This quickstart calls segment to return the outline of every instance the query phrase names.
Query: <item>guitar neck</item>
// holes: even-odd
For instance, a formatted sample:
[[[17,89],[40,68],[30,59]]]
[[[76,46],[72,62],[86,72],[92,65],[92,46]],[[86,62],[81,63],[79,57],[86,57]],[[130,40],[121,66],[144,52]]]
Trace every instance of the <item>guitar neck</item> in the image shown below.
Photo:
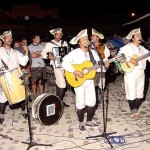
[[[138,57],[136,60],[139,61],[150,56],[150,52],[148,52],[148,53],[143,55],[143,56]]]
[[[112,58],[108,60],[109,62],[110,63],[115,61],[117,59],[114,58]]]
[[[97,65],[98,64],[94,65],[88,68],[88,71],[96,70],[97,69],[100,68],[100,65]],[[110,63],[116,61],[116,58],[114,57],[110,59],[108,59],[108,62]],[[117,58],[118,60],[121,60],[122,58],[121,56],[117,56],[118,58]],[[104,62],[106,62],[105,60]],[[120,59],[119,58],[120,58]]]
[[[100,65],[96,64],[97,65],[94,65],[88,68],[88,71],[96,70],[96,69],[100,68]],[[109,63],[113,62],[114,60],[115,62],[115,58],[110,58],[112,59],[108,59]]]
[[[100,66],[96,64],[97,65],[94,65],[88,68],[87,70],[90,72],[90,71],[98,69]]]

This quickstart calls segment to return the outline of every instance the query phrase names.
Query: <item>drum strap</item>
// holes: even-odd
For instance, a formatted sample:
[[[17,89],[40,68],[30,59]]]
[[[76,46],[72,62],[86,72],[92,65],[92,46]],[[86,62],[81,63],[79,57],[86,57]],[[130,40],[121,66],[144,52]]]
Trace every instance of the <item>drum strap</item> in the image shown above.
[[[8,70],[8,67],[4,62],[2,58],[1,61],[5,69]]]
[[[16,59],[14,60],[17,60],[16,64],[19,71],[22,76],[23,74],[19,66],[19,61],[17,55],[17,51],[14,51],[15,55],[15,57]]]

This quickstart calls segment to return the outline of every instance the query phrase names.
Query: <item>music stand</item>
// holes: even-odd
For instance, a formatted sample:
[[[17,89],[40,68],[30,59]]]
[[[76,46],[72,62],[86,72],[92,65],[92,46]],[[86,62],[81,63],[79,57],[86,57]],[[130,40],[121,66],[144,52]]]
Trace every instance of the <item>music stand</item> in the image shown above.
[[[31,127],[31,117],[30,116],[31,112],[30,114],[29,101],[29,97],[31,94],[28,83],[26,80],[26,74],[27,76],[26,72],[23,76],[25,88],[25,95],[26,93],[25,103],[27,111],[28,119],[28,125],[29,131],[30,141],[28,142],[21,142],[25,144],[29,144],[29,145],[27,149],[28,150],[32,147],[35,146],[52,146],[52,144],[40,144],[34,141],[33,136],[32,130]]]
[[[106,67],[104,63],[102,58],[100,56],[100,65],[99,63],[100,67],[100,80],[102,88],[101,86],[102,89],[101,90],[102,107],[103,111],[103,133],[99,135],[86,137],[86,139],[93,138],[102,137],[106,138],[106,139],[110,145],[112,149],[113,147],[110,141],[109,140],[108,136],[112,134],[117,133],[118,132],[107,133],[106,130],[106,119],[108,118],[105,118],[105,112],[104,97],[104,90],[103,85],[102,72],[103,64],[106,69]]]

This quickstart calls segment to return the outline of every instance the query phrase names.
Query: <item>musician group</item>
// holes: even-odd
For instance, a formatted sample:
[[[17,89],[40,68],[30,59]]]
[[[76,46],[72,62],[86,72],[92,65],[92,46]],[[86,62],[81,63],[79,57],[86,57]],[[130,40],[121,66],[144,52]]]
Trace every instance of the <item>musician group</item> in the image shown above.
[[[75,104],[79,124],[79,128],[81,131],[85,131],[87,127],[96,127],[100,125],[93,122],[93,118],[96,106],[100,105],[104,101],[103,97],[106,87],[106,72],[110,66],[109,58],[112,57],[109,49],[106,44],[102,43],[101,41],[105,36],[93,28],[91,29],[91,35],[88,35],[88,30],[86,29],[81,30],[76,36],[72,38],[69,42],[62,40],[63,33],[61,28],[57,28],[49,31],[55,37],[43,46],[40,42],[40,36],[36,34],[33,37],[33,43],[27,46],[27,44],[22,46],[19,50],[11,47],[13,41],[11,31],[6,31],[2,34],[1,38],[3,42],[3,46],[0,49],[0,124],[4,123],[4,116],[7,100],[10,106],[19,104],[24,118],[27,119],[28,115],[25,111],[26,98],[29,96],[30,91],[26,90],[31,88],[31,92],[33,96],[32,102],[38,97],[37,86],[39,87],[39,93],[44,94],[44,87],[46,79],[46,70],[45,59],[50,60],[50,64],[53,68],[55,77],[56,87],[56,96],[59,97],[63,107],[70,107],[67,103],[66,105],[64,98],[67,84],[70,84],[74,89],[76,103]],[[123,72],[126,97],[128,101],[130,110],[130,117],[133,119],[138,119],[144,116],[140,113],[139,109],[143,101],[144,93],[145,74],[144,72],[147,60],[150,62],[149,51],[141,45],[142,41],[142,34],[140,28],[132,30],[126,38],[131,41],[120,48],[118,54],[114,57],[114,61],[118,61]],[[115,57],[122,55],[125,56],[118,60]],[[85,111],[87,114],[86,122],[84,118]],[[75,47],[69,50],[69,46]],[[9,81],[13,79],[13,82]],[[18,90],[22,89],[22,91]]]

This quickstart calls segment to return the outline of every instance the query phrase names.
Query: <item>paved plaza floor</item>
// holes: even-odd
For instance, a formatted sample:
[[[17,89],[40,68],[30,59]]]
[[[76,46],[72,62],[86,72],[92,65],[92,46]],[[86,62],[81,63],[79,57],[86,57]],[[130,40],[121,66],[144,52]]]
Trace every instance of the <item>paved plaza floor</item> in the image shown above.
[[[67,89],[65,96],[65,102],[70,105],[70,107],[66,107],[59,110],[58,117],[48,121],[49,122],[53,122],[48,125],[43,124],[42,120],[44,120],[41,114],[37,118],[33,112],[33,104],[34,103],[30,104],[31,110],[31,130],[29,130],[29,122],[22,117],[20,108],[12,109],[7,105],[6,110],[4,123],[0,127],[0,150],[24,150],[28,149],[35,150],[110,150],[112,145],[113,149],[118,150],[146,150],[150,149],[150,88],[148,88],[145,101],[139,111],[145,116],[138,120],[134,120],[130,118],[129,106],[125,98],[125,94],[123,86],[123,76],[119,75],[113,81],[109,83],[106,90],[104,94],[104,101],[105,109],[103,110],[102,104],[97,107],[95,113],[93,121],[94,123],[98,123],[99,127],[92,128],[87,126],[85,131],[80,131],[79,128],[75,106],[75,96],[71,89]],[[54,101],[55,99],[58,101],[57,106],[59,103],[59,99],[55,98],[55,86],[53,86],[46,84],[45,94],[47,92],[50,101]],[[42,103],[38,103],[34,109],[35,113],[40,114],[40,105],[41,107]],[[38,97],[38,102],[46,100],[42,97]],[[103,122],[106,118],[106,125],[105,127]],[[103,112],[105,112],[106,117],[103,117]],[[44,145],[37,145],[42,144]]]

